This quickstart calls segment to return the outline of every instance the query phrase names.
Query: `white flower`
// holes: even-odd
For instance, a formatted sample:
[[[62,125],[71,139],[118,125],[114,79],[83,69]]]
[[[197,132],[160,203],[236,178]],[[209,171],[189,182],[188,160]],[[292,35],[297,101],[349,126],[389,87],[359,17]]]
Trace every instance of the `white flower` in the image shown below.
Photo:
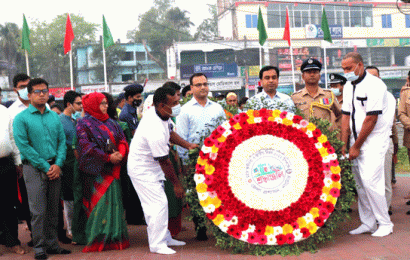
[[[295,229],[293,232],[293,234],[295,238],[295,242],[298,241],[303,238],[303,233],[299,230],[301,229]]]
[[[254,120],[255,123],[261,123],[262,122],[262,118],[260,117],[255,117]]]
[[[228,229],[231,224],[229,221],[224,220],[225,221],[223,221],[217,226],[221,229],[220,230],[226,233]]]
[[[297,129],[301,129],[302,127],[301,128],[300,124],[293,123],[292,126],[293,127]]]
[[[233,219],[230,220],[230,222],[232,225],[237,225],[238,223],[238,218],[239,217],[235,216],[231,218]]]
[[[276,245],[277,243],[276,236],[273,234],[269,235],[267,237],[267,245]]]
[[[230,126],[229,121],[225,121],[222,125],[221,123],[221,128],[222,126],[225,130],[229,130],[231,128],[231,124]]]
[[[318,142],[316,143],[315,144],[316,149],[319,149],[323,147],[322,144],[323,143]]]
[[[308,137],[312,138],[310,137],[313,137],[313,134],[311,130],[307,130],[306,133],[308,136]]]
[[[283,233],[283,230],[281,226],[276,226],[274,227],[273,228],[273,235],[276,236]]]
[[[327,199],[327,195],[323,193],[320,197],[320,198],[322,201],[326,201]]]
[[[197,185],[200,183],[203,183],[205,180],[205,178],[203,174],[194,174],[194,180]]]
[[[255,225],[251,225],[251,223],[246,231],[247,232],[254,232],[255,230]]]
[[[206,192],[202,193],[198,193],[198,197],[200,201],[202,201],[206,199],[207,197],[208,199],[208,193]]]
[[[314,218],[312,214],[308,213],[304,216],[304,218],[307,224],[308,223],[313,222]]]
[[[223,134],[224,137],[226,138],[233,133],[232,132],[232,131],[228,129],[229,130],[226,130]]]
[[[330,178],[325,178],[324,181],[324,183],[326,187],[330,187],[333,183],[333,180]]]
[[[210,153],[209,157],[211,160],[215,160],[217,156],[217,153]]]
[[[336,160],[337,158],[337,157],[336,153],[331,153],[333,154],[329,154],[329,159],[332,160]]]
[[[277,117],[273,120],[278,123],[282,123],[282,119],[283,118]]]
[[[329,156],[325,156],[324,158],[323,156],[322,162],[325,163],[330,163],[330,159]]]
[[[239,239],[245,242],[247,242],[248,238],[248,233],[246,232],[242,232],[242,234],[240,238]]]
[[[210,147],[208,147],[204,145],[203,147],[202,145],[202,149],[201,149],[203,153],[207,154],[208,153],[212,152],[212,148]]]
[[[292,121],[294,116],[294,114],[292,113],[287,113],[286,118]]]
[[[210,204],[204,208],[204,212],[207,213],[211,213],[215,211],[215,206],[212,204]]]

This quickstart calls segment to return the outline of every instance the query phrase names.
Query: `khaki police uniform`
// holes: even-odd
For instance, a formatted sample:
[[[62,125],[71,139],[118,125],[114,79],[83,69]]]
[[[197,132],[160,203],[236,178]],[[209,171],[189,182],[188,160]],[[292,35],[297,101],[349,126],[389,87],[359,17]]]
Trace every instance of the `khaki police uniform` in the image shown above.
[[[301,110],[305,119],[312,117],[320,118],[328,120],[331,124],[331,129],[335,129],[337,127],[336,122],[341,116],[341,107],[334,95],[332,91],[318,87],[318,91],[315,96],[310,95],[310,94],[306,88],[304,88],[294,93],[291,97],[296,107]]]
[[[404,86],[403,87],[400,94],[400,100],[398,108],[398,116],[400,121],[403,125],[404,128],[403,145],[409,149],[410,149],[410,87]]]

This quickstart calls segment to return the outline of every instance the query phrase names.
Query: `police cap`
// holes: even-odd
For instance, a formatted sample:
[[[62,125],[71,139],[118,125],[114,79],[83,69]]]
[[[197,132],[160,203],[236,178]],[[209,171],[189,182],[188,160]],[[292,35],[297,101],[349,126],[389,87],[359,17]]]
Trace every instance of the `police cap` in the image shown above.
[[[329,73],[329,82],[328,82],[329,84],[336,83],[342,83],[340,84],[345,85],[347,81],[347,79],[343,76],[335,73],[331,73],[330,75]]]
[[[322,66],[322,64],[317,60],[313,58],[309,58],[302,63],[301,67],[301,71],[314,70],[321,70]]]

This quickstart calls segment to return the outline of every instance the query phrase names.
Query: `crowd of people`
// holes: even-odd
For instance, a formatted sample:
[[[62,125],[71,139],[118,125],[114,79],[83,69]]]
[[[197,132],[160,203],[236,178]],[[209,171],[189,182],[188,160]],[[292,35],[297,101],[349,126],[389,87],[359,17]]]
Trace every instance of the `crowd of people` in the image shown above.
[[[234,114],[221,106],[220,100],[240,113],[256,103],[270,109],[298,111],[307,119],[314,117],[329,120],[331,130],[340,129],[339,137],[345,144],[341,151],[344,157],[353,161],[352,169],[357,185],[359,213],[362,225],[349,232],[353,235],[369,232],[378,238],[393,233],[393,224],[390,219],[392,191],[392,166],[397,159],[398,141],[395,123],[396,101],[380,78],[378,68],[371,66],[365,67],[361,55],[351,52],[342,59],[343,75],[329,74],[329,89],[319,87],[322,64],[312,57],[302,63],[301,72],[305,87],[289,96],[278,91],[280,70],[273,66],[264,66],[259,74],[262,91],[252,97],[239,99],[233,91],[215,102],[210,99],[207,75],[196,73],[191,76],[190,85],[183,88],[173,82],[167,82],[142,104],[143,87],[138,84],[128,85],[116,100],[108,93],[91,93],[86,95],[73,91],[65,92],[62,108],[53,103],[46,80],[19,74],[13,78],[13,88],[19,97],[8,109],[0,104],[0,124],[1,138],[0,148],[1,176],[0,199],[14,196],[16,200],[2,199],[3,212],[0,216],[0,242],[17,254],[26,254],[18,238],[18,220],[25,220],[33,238],[28,245],[33,247],[35,259],[46,259],[53,254],[71,254],[69,250],[60,247],[59,242],[83,245],[83,252],[124,249],[130,246],[126,224],[147,224],[149,251],[160,254],[174,254],[173,246],[183,246],[186,242],[175,240],[181,228],[182,199],[186,192],[180,178],[196,166],[189,164],[189,150],[198,148],[203,132],[222,120],[228,119]],[[410,150],[410,75],[402,90],[398,116],[405,128],[404,145]],[[207,228],[199,225],[201,217],[192,212],[198,240],[207,240]],[[181,107],[180,99],[188,101]]]

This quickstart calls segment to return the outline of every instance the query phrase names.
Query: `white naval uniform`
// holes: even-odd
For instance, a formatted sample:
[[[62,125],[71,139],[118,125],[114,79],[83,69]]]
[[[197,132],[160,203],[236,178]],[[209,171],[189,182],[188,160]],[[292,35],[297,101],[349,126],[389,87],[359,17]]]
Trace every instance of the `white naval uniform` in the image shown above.
[[[345,85],[343,97],[344,102],[342,108],[342,113],[350,115],[351,145],[355,142],[360,133],[364,120],[367,115],[378,115],[377,123],[361,147],[359,156],[354,160],[352,169],[357,186],[359,215],[362,223],[370,229],[376,228],[376,219],[380,226],[394,227],[388,214],[388,210],[385,195],[384,161],[388,147],[393,119],[394,111],[389,111],[387,88],[382,80],[366,72],[364,78],[354,86],[349,82]]]
[[[169,153],[169,147],[171,119],[164,121],[156,114],[155,108],[151,108],[146,112],[141,120],[132,140],[129,153],[127,167],[130,178],[141,202],[147,226],[149,245],[151,252],[157,252],[162,249],[167,247],[167,242],[172,239],[171,235],[168,229],[168,203],[164,188],[165,175],[159,163],[159,159],[168,157]]]
[[[385,178],[385,195],[387,203],[387,204],[388,209],[391,205],[392,197],[392,171],[391,173],[392,167],[392,159],[394,151],[394,147],[392,138],[390,137],[393,135],[392,128],[395,118],[394,120],[396,105],[396,101],[393,95],[389,92],[387,92],[389,108],[388,110],[390,114],[389,115],[392,119],[391,127],[390,128],[389,135],[388,148],[385,157],[385,164],[384,168]]]

